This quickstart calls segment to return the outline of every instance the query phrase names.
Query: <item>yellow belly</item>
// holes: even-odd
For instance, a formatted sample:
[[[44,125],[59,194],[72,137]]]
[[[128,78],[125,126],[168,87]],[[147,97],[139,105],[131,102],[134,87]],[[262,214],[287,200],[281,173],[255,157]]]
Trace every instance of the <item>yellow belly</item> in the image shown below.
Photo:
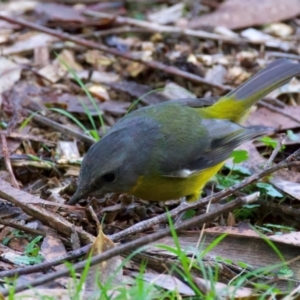
[[[173,199],[177,199],[183,197],[187,197],[187,201],[194,201],[199,198],[203,188],[205,185],[220,169],[223,166],[224,162],[222,162],[210,168],[201,171],[191,176],[184,178],[165,177],[157,176],[141,176],[138,181],[137,185],[130,191],[128,193],[142,199],[154,201],[164,201]]]

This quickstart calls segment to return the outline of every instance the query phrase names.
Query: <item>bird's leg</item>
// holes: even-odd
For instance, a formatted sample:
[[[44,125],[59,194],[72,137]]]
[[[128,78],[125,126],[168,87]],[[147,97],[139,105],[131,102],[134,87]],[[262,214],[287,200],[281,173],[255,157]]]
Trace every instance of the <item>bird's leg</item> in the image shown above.
[[[188,211],[185,211],[179,214],[179,215],[175,217],[174,224],[174,225],[178,225],[184,221],[185,220],[185,216],[187,212]],[[187,197],[183,197],[181,198],[180,199],[180,205],[182,205],[187,202],[188,202]]]

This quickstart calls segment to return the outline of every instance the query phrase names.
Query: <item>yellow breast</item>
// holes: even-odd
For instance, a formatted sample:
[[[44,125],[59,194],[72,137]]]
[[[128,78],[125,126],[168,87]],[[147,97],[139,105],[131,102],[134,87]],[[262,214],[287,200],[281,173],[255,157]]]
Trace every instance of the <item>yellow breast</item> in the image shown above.
[[[198,199],[206,182],[218,172],[225,162],[222,162],[210,168],[203,170],[188,177],[182,178],[167,177],[163,177],[159,175],[143,176],[140,177],[135,187],[130,191],[128,193],[142,199],[154,201],[163,201],[181,198],[186,196],[188,201],[194,201]]]

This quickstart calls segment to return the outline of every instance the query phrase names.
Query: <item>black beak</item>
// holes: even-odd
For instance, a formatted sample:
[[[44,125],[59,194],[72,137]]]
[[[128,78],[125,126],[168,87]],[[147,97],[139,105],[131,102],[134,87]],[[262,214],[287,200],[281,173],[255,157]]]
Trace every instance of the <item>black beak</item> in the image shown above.
[[[68,202],[67,204],[69,205],[73,205],[83,198],[85,195],[84,193],[79,190],[78,189]]]

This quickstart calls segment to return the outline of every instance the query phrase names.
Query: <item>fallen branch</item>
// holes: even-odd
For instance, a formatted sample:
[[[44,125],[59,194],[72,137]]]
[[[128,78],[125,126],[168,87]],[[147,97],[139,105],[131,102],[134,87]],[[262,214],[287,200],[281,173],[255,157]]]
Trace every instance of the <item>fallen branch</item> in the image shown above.
[[[11,270],[5,271],[0,272],[0,278],[21,276],[22,275],[30,274],[38,272],[45,272],[52,268],[61,264],[65,262],[65,261],[69,261],[83,256],[88,252],[91,246],[91,244],[85,246],[75,250],[71,251],[64,255],[55,259],[43,262],[39,264],[30,266],[27,266]]]
[[[162,25],[155,23],[147,21],[130,18],[121,16],[117,16],[112,14],[102,12],[98,12],[89,10],[85,10],[83,14],[90,16],[107,19],[108,18],[112,19],[118,24],[135,26],[139,27],[144,28],[153,32],[174,33],[182,34],[196,37],[206,39],[229,42],[235,44],[239,44],[248,41],[237,37],[222,36],[222,35],[201,30],[195,30],[173,26]]]
[[[19,224],[12,221],[8,221],[6,220],[0,219],[0,224],[6,226],[19,230],[23,231],[26,233],[36,236],[40,235],[42,236],[46,236],[46,233],[43,231],[36,229],[31,228],[24,225]],[[0,279],[1,277],[1,271],[0,273]]]
[[[277,155],[281,149],[282,147],[285,136],[285,134],[280,134],[279,136],[279,140],[274,150],[273,150],[271,155],[266,163],[264,167],[264,169],[269,168],[272,164]]]
[[[66,220],[60,215],[53,212],[47,209],[30,204],[23,200],[29,197],[39,199],[38,197],[29,194],[23,191],[17,189],[13,187],[7,182],[0,179],[0,197],[12,203],[16,206],[21,208],[22,211],[36,219],[40,220],[42,223],[54,229],[60,233],[65,236],[69,236],[72,234],[74,225]],[[81,240],[86,244],[92,243],[95,238],[90,234],[78,227],[76,227],[76,231]],[[45,200],[40,199],[41,201],[45,201]],[[46,201],[47,202],[51,203],[50,201]]]
[[[27,110],[27,111],[29,115],[33,115],[33,120],[48,127],[58,131],[62,133],[75,138],[80,141],[85,142],[89,145],[95,144],[95,140],[89,136],[66,126],[62,124],[56,122],[43,116],[33,112],[29,110]]]

